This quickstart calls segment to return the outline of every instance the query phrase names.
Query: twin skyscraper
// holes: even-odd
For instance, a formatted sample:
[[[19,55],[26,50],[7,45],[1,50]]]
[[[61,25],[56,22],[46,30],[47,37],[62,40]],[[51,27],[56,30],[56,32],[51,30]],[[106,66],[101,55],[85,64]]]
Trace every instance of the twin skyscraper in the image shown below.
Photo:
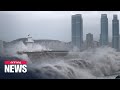
[[[84,46],[83,41],[83,21],[82,14],[75,14],[77,15],[72,15],[72,45],[76,47],[81,50],[82,50],[83,44]],[[100,40],[99,42],[101,47],[102,46],[108,46],[109,42],[108,27],[108,21],[107,14],[101,14],[101,22],[100,20],[101,25],[100,23],[101,27]],[[113,15],[112,26],[112,48],[115,48],[118,52],[119,50],[119,21],[117,15]]]

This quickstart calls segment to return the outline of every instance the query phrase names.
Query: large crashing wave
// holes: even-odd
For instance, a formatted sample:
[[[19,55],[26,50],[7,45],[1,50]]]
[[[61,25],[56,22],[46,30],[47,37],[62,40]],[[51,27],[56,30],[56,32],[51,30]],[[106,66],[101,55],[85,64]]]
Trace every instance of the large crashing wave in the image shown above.
[[[36,74],[38,78],[49,79],[94,79],[102,77],[111,75],[120,70],[120,53],[115,51],[115,50],[109,47],[103,47],[94,49],[88,50],[86,50],[82,52],[70,52],[67,56],[63,58],[59,58],[51,59],[50,58],[46,59],[46,58],[42,60],[43,62],[30,63],[29,65],[29,69],[35,74]],[[10,47],[13,51],[14,52],[16,52],[18,50],[25,50],[26,48],[26,46],[21,42],[18,43],[20,44],[16,44],[16,50],[15,48],[13,49]],[[21,58],[25,58],[25,59],[27,58],[23,57]],[[40,48],[42,48],[41,46]],[[38,49],[38,46],[37,47]]]
[[[62,78],[69,79],[93,79],[100,78],[102,77],[111,75],[120,70],[120,53],[115,51],[115,50],[109,47],[105,47],[103,48],[99,48],[92,50],[87,50],[83,52],[77,53],[70,52],[69,55],[64,58],[58,58],[50,60],[51,59],[46,60],[42,63],[35,63],[31,65],[32,69],[38,76],[38,77],[54,79],[64,79]]]
[[[36,51],[49,50],[49,49],[45,47],[40,45],[41,44],[34,44],[33,42],[32,46],[28,44],[29,45],[25,45],[22,41],[18,41],[20,42],[17,42],[13,44],[8,45],[5,49],[5,54],[9,56],[11,56],[15,57],[13,56],[26,59],[30,59],[26,56],[28,55],[22,54],[24,55],[18,55],[17,52],[19,51],[23,52],[21,51],[28,51],[29,52]]]

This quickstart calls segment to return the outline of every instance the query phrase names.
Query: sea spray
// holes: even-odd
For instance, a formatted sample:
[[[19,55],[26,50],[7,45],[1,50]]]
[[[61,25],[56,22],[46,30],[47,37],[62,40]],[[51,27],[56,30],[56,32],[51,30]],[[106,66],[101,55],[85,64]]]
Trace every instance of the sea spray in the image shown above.
[[[51,59],[49,58],[44,58],[36,60],[37,59],[33,60],[36,62],[29,64],[29,69],[35,73],[39,78],[52,79],[92,79],[90,78],[94,79],[103,77],[111,75],[115,73],[116,72],[120,71],[120,53],[115,51],[115,50],[109,47],[102,47],[98,48],[89,50],[86,50],[82,52],[74,52],[76,51],[69,52],[69,54],[68,55],[64,57]],[[15,46],[7,48],[9,52],[9,50],[13,51],[13,54],[16,55],[15,52],[19,50],[25,50],[26,48],[26,46],[21,42],[19,42],[16,46],[16,48],[14,48]],[[42,50],[45,49],[45,47],[42,48],[40,45],[33,45],[37,48],[28,49],[33,51],[38,50]],[[26,59],[25,57],[21,56],[21,57]],[[40,49],[37,49],[38,48]]]
[[[41,65],[42,64],[36,64],[36,66],[41,66],[40,67],[36,67],[39,71],[40,72],[44,72],[44,74],[49,73],[52,77],[53,73],[49,71],[57,71],[55,72],[59,75],[63,75],[66,78],[78,79],[82,79],[89,78],[89,79],[93,78],[97,78],[111,75],[120,70],[120,60],[119,53],[117,52],[115,52],[115,50],[109,47],[104,47],[106,48],[97,48],[97,49],[90,52],[85,51],[83,52],[76,53],[72,53],[67,56],[65,57],[67,58],[60,58],[62,59],[60,62],[59,58],[57,62],[55,62],[54,63],[54,58],[52,63],[50,63],[49,63],[49,59],[48,58],[47,62],[44,61],[46,64]],[[48,76],[47,76],[47,78],[52,78]],[[49,68],[44,68],[46,67],[50,67]],[[76,56],[78,57],[74,57],[74,55]],[[71,59],[69,57],[70,55]],[[33,67],[34,69],[35,67],[35,66]],[[48,69],[48,71],[47,73],[47,69]],[[54,68],[57,67],[56,69]],[[48,63],[50,64],[48,64],[46,63]],[[46,71],[43,71],[44,70]]]

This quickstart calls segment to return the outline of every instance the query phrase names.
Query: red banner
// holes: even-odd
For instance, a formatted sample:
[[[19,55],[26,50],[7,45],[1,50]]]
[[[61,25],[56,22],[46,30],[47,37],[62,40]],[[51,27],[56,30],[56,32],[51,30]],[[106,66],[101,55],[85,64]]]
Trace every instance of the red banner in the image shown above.
[[[4,64],[27,64],[27,61],[23,60],[19,61],[21,60],[13,60],[15,61],[11,60],[6,60],[5,59]]]

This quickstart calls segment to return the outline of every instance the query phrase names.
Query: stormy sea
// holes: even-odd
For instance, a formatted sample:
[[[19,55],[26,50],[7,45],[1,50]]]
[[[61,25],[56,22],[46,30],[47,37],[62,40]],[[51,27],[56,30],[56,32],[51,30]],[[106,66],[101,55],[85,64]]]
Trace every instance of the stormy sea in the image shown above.
[[[5,55],[1,55],[0,58],[0,70],[1,68],[0,74],[0,78],[3,79],[115,79],[116,76],[120,74],[120,52],[116,52],[113,48],[109,47],[102,47],[91,49],[85,50],[81,52],[69,51],[69,52],[66,56],[62,57],[58,57],[50,58],[49,57],[34,59],[36,60],[31,60],[26,54],[20,55],[19,55],[15,52],[19,51],[23,51],[27,50],[32,51],[41,50],[45,50],[49,49],[41,46],[42,45],[37,44],[32,48],[27,49],[29,48],[22,42],[18,42],[15,44],[5,48]],[[28,68],[27,66],[28,71],[27,73],[15,74],[8,74],[4,73],[4,66],[3,61],[7,59],[13,60],[20,59],[24,60],[23,59],[28,61]]]

